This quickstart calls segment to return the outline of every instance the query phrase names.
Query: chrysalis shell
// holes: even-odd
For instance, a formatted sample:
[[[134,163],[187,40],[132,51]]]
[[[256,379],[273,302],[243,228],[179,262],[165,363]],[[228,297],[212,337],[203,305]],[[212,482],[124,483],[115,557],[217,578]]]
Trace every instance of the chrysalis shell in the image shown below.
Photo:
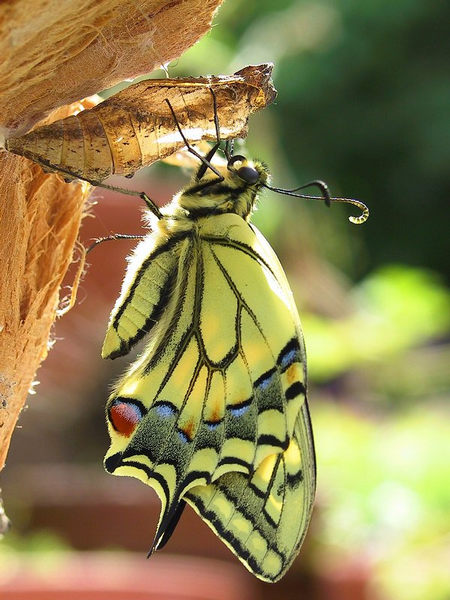
[[[172,154],[185,146],[166,100],[169,100],[181,128],[187,140],[192,144],[202,140],[216,140],[212,88],[216,98],[221,140],[246,136],[248,118],[251,113],[264,107],[275,98],[276,92],[270,79],[272,64],[265,64],[257,66],[249,66],[230,76],[213,76],[194,78],[160,79],[142,81],[127,88],[91,109],[36,129],[20,137],[10,138],[6,141],[6,147],[10,152],[27,157],[50,170],[70,174],[84,179],[101,182],[111,174],[131,176],[139,169]]]

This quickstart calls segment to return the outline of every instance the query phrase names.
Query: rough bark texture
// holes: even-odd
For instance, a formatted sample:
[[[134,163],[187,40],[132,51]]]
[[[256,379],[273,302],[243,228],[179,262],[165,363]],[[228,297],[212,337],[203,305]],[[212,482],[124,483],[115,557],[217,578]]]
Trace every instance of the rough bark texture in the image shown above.
[[[54,109],[98,92],[126,79],[148,72],[179,56],[209,30],[213,13],[222,0],[82,0],[78,2],[71,0],[6,0],[0,6],[0,45],[3,64],[0,68],[0,126],[8,129],[8,136],[27,130]]]
[[[214,12],[222,0],[86,0],[75,3],[70,0],[11,0],[0,3],[0,128],[4,135],[26,131],[57,108],[111,86],[119,81],[139,75],[177,57],[209,29]],[[40,362],[46,357],[50,329],[56,315],[60,284],[70,263],[89,187],[82,183],[66,184],[55,174],[44,174],[40,168],[24,158],[1,152],[0,162],[0,471],[4,465],[11,436]],[[51,115],[49,122],[72,114],[80,105],[66,107]]]

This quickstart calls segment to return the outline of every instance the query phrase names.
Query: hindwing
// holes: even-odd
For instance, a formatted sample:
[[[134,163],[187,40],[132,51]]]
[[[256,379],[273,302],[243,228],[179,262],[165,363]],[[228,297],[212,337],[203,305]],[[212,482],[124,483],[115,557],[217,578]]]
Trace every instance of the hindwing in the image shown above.
[[[274,582],[282,577],[296,556],[305,536],[311,516],[315,490],[315,468],[311,426],[307,407],[305,403],[298,415],[292,439],[284,452],[267,456],[250,476],[235,472],[225,474],[213,483],[206,486],[198,486],[189,490],[184,498],[234,553],[248,569],[263,580]]]

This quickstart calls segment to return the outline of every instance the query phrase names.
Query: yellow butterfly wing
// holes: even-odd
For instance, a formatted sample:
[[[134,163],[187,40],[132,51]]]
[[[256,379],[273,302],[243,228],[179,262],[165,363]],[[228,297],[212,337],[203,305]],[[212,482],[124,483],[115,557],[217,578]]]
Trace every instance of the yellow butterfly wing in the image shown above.
[[[151,234],[142,242],[137,247],[129,262],[130,262],[122,287],[121,293],[111,314],[107,331],[102,350],[102,358],[113,358],[127,354],[131,348],[135,344],[157,324],[161,317],[175,284],[177,270],[183,246],[182,236],[165,239],[161,236]]]
[[[254,538],[258,530],[258,502],[250,483],[268,470],[274,455],[277,465],[264,493],[269,499],[284,493],[287,507],[304,505],[308,516],[292,519],[292,508],[284,513],[291,515],[280,520],[280,527],[288,528],[282,537],[286,538],[294,519],[301,534],[306,528],[311,508],[303,492],[307,486],[310,495],[314,495],[314,479],[310,474],[299,492],[282,483],[280,463],[286,473],[287,456],[293,457],[292,444],[309,441],[301,450],[308,466],[315,464],[305,398],[305,357],[297,313],[283,272],[272,250],[259,233],[240,217],[231,213],[200,218],[198,227],[180,239],[164,241],[176,250],[165,277],[156,279],[148,274],[153,262],[144,260],[137,272],[127,275],[129,288],[124,290],[106,337],[127,330],[133,342],[137,335],[127,320],[139,327],[135,311],[136,298],[147,295],[157,307],[162,278],[171,282],[171,291],[146,349],[118,385],[106,406],[112,443],[104,461],[107,470],[116,474],[135,476],[155,488],[162,502],[161,515],[153,547],[162,547],[175,526],[186,497],[208,523],[208,513],[203,513],[197,491],[216,487],[242,490],[242,479],[253,500]],[[279,570],[259,552],[249,558],[239,544],[233,544],[234,531],[231,527],[229,537],[221,536],[257,576],[272,580],[285,570],[295,554],[301,535],[288,547],[282,546]],[[294,427],[302,429],[302,440],[293,443]],[[238,511],[241,504],[237,497],[230,503]],[[121,344],[128,344],[126,334],[121,333]],[[266,527],[262,540],[272,536]],[[128,293],[140,287],[140,295]],[[224,521],[219,510],[215,518]],[[154,239],[148,253],[154,252]],[[259,571],[254,565],[261,562]]]
[[[288,447],[283,453],[270,455],[264,459],[251,476],[233,472],[224,475],[210,485],[193,487],[183,497],[234,553],[244,565],[260,579],[271,582],[279,581],[299,552],[310,521],[315,493],[315,470],[312,434],[307,408],[305,403],[299,413],[292,438]]]
[[[279,353],[276,363],[284,378],[282,385],[285,395],[288,399],[287,410],[296,415],[294,431],[288,447],[284,452],[268,455],[250,476],[235,472],[224,475],[208,486],[199,486],[189,490],[184,498],[237,556],[250,571],[263,580],[274,582],[282,577],[298,553],[307,531],[312,511],[316,485],[316,472],[313,439],[308,407],[304,400],[305,354],[298,316],[289,286],[279,261],[268,243],[255,227],[250,226],[254,234],[251,246],[256,252],[260,266],[269,265],[289,306],[291,316],[295,322],[297,339],[293,338]],[[242,261],[239,252],[248,253],[249,239],[248,231],[232,228],[223,238],[215,241],[237,252],[236,259]],[[266,302],[267,297],[260,297],[253,305],[263,330],[270,331],[273,347],[277,349],[277,339],[283,332],[278,329],[278,335],[274,335],[264,317],[274,318]],[[263,312],[257,310],[258,305],[266,308]],[[243,339],[248,332],[243,327],[242,332]],[[298,400],[290,405],[291,396]],[[278,292],[272,282],[271,289]]]

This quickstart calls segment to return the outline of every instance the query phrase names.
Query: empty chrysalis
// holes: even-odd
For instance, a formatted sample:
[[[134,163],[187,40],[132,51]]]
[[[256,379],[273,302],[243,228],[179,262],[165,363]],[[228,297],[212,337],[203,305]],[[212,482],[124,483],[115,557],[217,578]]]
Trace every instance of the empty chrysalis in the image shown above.
[[[91,109],[39,128],[19,137],[8,138],[5,144],[7,150],[31,159],[49,170],[61,173],[66,179],[79,178],[97,185],[112,174],[131,176],[142,167],[169,156],[185,145],[172,116],[167,100],[175,112],[186,139],[192,144],[202,140],[214,140],[216,136],[210,89],[214,90],[216,101],[216,110],[221,123],[220,134],[222,139],[246,136],[248,118],[251,113],[264,107],[274,99],[276,92],[270,79],[273,64],[263,64],[258,66],[249,66],[230,76],[217,76],[146,80],[130,86]]]

